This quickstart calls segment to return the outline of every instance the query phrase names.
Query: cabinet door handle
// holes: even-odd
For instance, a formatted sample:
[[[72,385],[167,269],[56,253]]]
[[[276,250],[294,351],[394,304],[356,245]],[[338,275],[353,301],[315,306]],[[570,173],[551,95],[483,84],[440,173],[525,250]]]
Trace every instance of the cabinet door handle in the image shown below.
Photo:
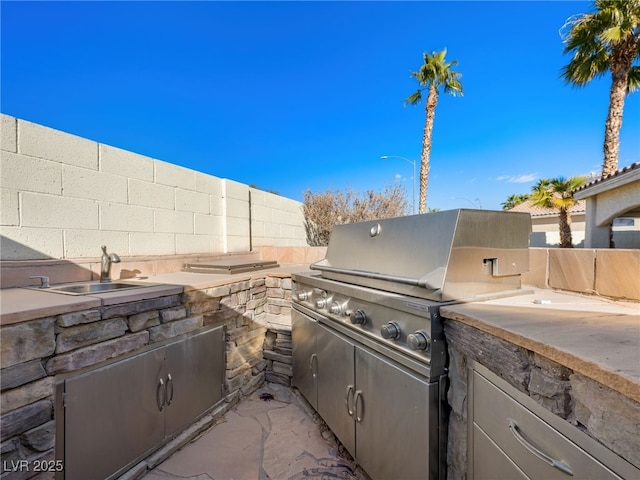
[[[348,385],[347,388],[345,402],[346,404],[347,412],[349,416],[353,416],[354,412],[352,407],[351,406],[350,401],[350,397],[351,395],[354,391],[354,386],[352,385]]]
[[[162,379],[159,379],[159,382],[157,386],[156,393],[156,400],[159,411],[163,410],[166,399],[166,389],[164,383]]]
[[[310,358],[310,362],[309,366],[312,374],[312,378],[313,376],[314,380],[317,376],[317,354],[313,353]]]
[[[174,390],[173,381],[171,374],[167,374],[166,393],[166,406],[170,406],[173,399],[174,394]]]
[[[355,415],[356,422],[361,423],[363,417],[362,417],[364,410],[364,403],[363,399],[362,392],[361,390],[357,390],[354,397]],[[358,400],[360,400],[360,408],[358,408]]]
[[[515,421],[511,419],[507,419],[509,429],[518,442],[524,446],[527,450],[535,456],[549,465],[571,476],[574,475],[570,467],[566,464],[553,458],[540,450],[524,438],[520,432],[520,429]]]

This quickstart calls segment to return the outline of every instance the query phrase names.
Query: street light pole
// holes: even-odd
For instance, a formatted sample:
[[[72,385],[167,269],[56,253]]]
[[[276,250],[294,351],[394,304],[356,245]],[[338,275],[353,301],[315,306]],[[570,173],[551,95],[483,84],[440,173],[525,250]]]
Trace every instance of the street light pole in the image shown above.
[[[414,214],[416,213],[415,206],[415,193],[416,171],[416,161],[413,161],[401,156],[391,155],[384,155],[380,157],[383,160],[391,158],[396,158],[401,159],[409,163],[413,166],[412,189],[412,213]]]
[[[463,197],[451,197],[452,201],[454,199],[460,199],[465,200],[472,204],[474,207],[478,207],[482,210],[483,208],[481,203],[480,198],[476,198],[475,201],[470,200],[469,198]],[[477,202],[478,205],[477,206],[475,202]]]

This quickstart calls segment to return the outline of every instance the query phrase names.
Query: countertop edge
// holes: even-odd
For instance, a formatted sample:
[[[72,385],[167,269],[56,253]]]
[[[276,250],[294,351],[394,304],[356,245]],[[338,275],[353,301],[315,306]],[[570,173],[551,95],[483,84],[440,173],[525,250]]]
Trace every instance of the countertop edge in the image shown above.
[[[100,307],[102,303],[100,299],[95,297],[87,297],[81,298],[75,297],[71,297],[55,303],[44,306],[27,307],[23,309],[6,312],[0,305],[0,325],[4,327],[42,318],[55,316]]]
[[[546,344],[506,329],[495,326],[487,323],[480,318],[457,312],[454,306],[441,308],[441,316],[451,321],[457,321],[485,332],[518,346],[535,352],[599,383],[606,386],[635,401],[640,403],[640,383],[618,371],[608,369],[601,364],[566,351],[558,347]]]
[[[293,273],[307,269],[309,265],[290,264],[271,269],[265,269],[235,274],[207,274],[187,272],[176,272],[141,278],[128,278],[127,281],[153,282],[158,284],[143,290],[116,291],[75,296],[43,291],[27,287],[15,287],[0,290],[0,325],[7,326],[46,317],[79,311],[87,309],[154,298],[169,295],[186,293],[220,287],[241,282],[245,282],[267,277],[288,278]],[[50,302],[44,302],[42,295],[47,295]],[[21,308],[16,307],[15,302],[19,303]],[[15,295],[21,296],[15,300]]]

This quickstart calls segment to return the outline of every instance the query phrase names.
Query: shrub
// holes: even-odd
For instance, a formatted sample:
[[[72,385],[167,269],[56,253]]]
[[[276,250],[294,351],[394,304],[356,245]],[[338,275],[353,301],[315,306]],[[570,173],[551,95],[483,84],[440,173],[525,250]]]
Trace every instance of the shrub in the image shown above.
[[[304,222],[308,244],[312,246],[327,246],[334,225],[401,216],[406,215],[408,211],[408,205],[404,189],[398,184],[386,187],[380,192],[369,190],[360,194],[347,187],[346,191],[338,190],[333,191],[329,189],[324,192],[315,193],[308,190],[303,193],[303,204]]]

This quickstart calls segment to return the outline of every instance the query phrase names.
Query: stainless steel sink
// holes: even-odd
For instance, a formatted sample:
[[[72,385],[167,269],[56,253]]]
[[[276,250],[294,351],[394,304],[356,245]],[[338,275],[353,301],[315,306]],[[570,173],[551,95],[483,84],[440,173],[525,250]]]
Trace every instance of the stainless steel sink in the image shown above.
[[[118,282],[111,282],[107,283],[91,282],[78,283],[54,286],[40,290],[71,295],[84,295],[109,292],[114,291],[119,291],[129,289],[136,289],[160,285],[156,283],[145,283],[120,281]]]

